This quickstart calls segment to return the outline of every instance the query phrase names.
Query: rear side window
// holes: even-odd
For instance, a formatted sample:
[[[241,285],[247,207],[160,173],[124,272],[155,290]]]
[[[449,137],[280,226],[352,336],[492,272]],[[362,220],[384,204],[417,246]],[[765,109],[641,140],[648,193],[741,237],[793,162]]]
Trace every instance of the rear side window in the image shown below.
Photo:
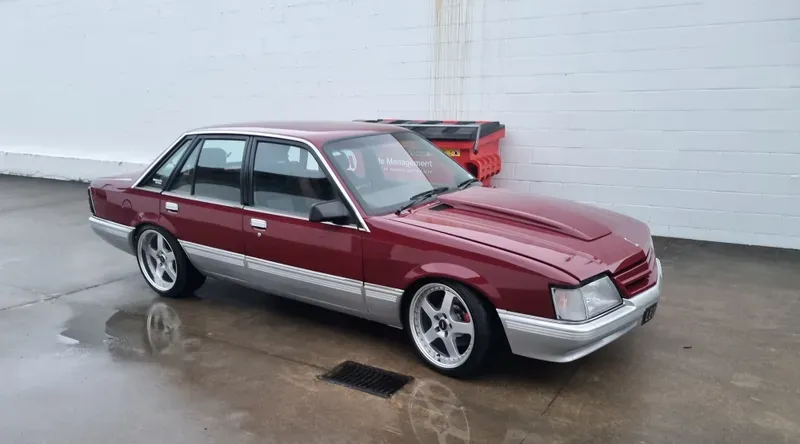
[[[187,158],[183,165],[170,186],[169,191],[181,194],[191,194],[194,181],[194,174],[196,167],[198,155],[200,150],[199,146],[194,148],[191,154]]]
[[[199,155],[194,173],[194,182],[193,195],[232,202],[241,202],[240,189],[241,172],[242,162],[246,144],[246,140],[242,139],[233,140],[225,139],[204,139],[199,148]]]
[[[167,160],[150,178],[143,186],[147,186],[162,189],[162,188],[180,161],[184,154],[191,144],[191,139],[186,139],[181,145]]]

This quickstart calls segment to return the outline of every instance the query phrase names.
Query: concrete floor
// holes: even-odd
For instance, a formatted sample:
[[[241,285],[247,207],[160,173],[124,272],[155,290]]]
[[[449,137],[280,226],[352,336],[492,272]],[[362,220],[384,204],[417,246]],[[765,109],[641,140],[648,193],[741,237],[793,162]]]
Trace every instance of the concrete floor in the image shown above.
[[[763,443],[800,443],[800,253],[672,240],[657,242],[667,284],[657,316],[651,323],[579,362],[559,366],[510,356],[497,361],[487,376],[469,382],[444,378],[420,365],[400,331],[210,280],[195,299],[168,302],[155,297],[137,271],[135,259],[103,243],[87,226],[86,185],[0,176],[0,381],[0,443],[160,442],[399,443],[584,443],[588,442],[659,443],[730,442]],[[346,358],[411,375],[416,379],[389,401],[321,381],[316,377]],[[164,351],[153,354],[145,339],[145,312],[159,302],[169,304],[181,320],[180,336]]]

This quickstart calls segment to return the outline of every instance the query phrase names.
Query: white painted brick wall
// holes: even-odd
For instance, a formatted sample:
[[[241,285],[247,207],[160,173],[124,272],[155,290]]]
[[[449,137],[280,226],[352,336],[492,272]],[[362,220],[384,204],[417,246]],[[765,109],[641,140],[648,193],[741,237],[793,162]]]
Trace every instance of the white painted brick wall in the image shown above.
[[[226,121],[261,119],[347,119],[382,117],[490,119],[503,121],[509,130],[502,146],[505,166],[496,182],[499,186],[569,198],[626,213],[649,223],[656,235],[800,248],[800,0],[408,0],[402,3],[365,0],[144,0],[139,2],[27,0],[0,3],[0,172],[84,178],[87,174],[147,162],[185,128]],[[36,163],[37,154],[48,158]]]

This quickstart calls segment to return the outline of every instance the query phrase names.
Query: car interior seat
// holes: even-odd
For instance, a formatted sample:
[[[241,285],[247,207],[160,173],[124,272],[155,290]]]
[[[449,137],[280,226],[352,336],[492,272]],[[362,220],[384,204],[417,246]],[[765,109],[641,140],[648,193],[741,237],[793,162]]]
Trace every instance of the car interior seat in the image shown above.
[[[195,186],[195,195],[220,199],[228,201],[240,202],[240,189],[239,185],[240,165],[235,169],[228,169],[227,154],[224,149],[216,147],[203,147],[200,153],[200,157],[197,164]]]

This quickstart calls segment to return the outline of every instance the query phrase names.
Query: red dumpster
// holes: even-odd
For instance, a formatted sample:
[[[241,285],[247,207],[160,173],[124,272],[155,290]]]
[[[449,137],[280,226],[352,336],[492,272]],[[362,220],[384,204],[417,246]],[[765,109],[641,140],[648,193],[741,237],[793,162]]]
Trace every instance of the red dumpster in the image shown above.
[[[502,166],[499,150],[499,142],[505,135],[505,126],[495,121],[447,121],[425,120],[376,119],[372,120],[359,120],[364,122],[392,124],[411,129],[429,140],[487,186],[491,186],[491,177],[499,173]]]

